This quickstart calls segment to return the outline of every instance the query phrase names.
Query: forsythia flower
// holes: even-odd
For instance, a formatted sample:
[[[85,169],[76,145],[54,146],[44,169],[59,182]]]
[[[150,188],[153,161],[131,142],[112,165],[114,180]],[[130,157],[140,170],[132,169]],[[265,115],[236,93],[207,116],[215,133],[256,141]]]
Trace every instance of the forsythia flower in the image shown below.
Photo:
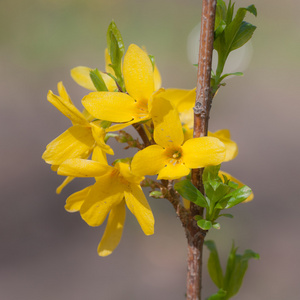
[[[125,86],[128,93],[112,92],[93,92],[83,98],[82,103],[88,112],[96,118],[118,123],[123,123],[114,127],[115,131],[121,129],[131,124],[146,120],[151,118],[150,111],[148,104],[152,98],[155,91],[160,86],[160,76],[157,69],[153,69],[151,61],[146,52],[139,48],[139,47],[131,43],[124,57],[123,72]]]
[[[214,137],[203,137],[190,139],[185,142],[182,128],[177,111],[173,107],[169,101],[158,97],[153,100],[152,112],[151,112],[154,124],[154,139],[157,145],[152,145],[138,152],[133,158],[131,166],[133,173],[143,175],[153,175],[158,174],[158,179],[176,179],[188,175],[191,169],[205,167],[211,165],[217,165],[224,161],[225,155],[225,146],[220,140]]]
[[[47,97],[48,101],[52,104],[62,113],[72,121],[73,125],[63,133],[47,145],[46,149],[42,156],[46,163],[51,164],[53,170],[57,170],[58,166],[67,159],[72,158],[87,158],[97,146],[104,152],[113,155],[114,153],[112,149],[104,142],[106,132],[102,127],[98,126],[97,122],[89,122],[89,116],[86,116],[77,109],[72,102],[63,85],[62,82],[58,82],[58,88],[59,96],[55,95],[52,91],[49,91]],[[58,189],[58,194],[64,186],[72,179],[69,176]],[[105,161],[105,156],[103,153],[103,158]]]
[[[91,226],[100,226],[109,214],[107,225],[103,236],[98,248],[98,254],[101,256],[107,256],[116,248],[121,238],[125,219],[125,205],[135,215],[143,231],[146,235],[150,235],[154,233],[154,218],[151,209],[139,184],[143,177],[137,176],[130,171],[128,163],[118,163],[113,167],[103,163],[95,161],[80,159],[69,159],[60,165],[58,169],[58,174],[76,177],[95,177],[96,183],[72,195],[67,199],[65,207],[67,211],[72,212],[80,211],[81,217]]]
[[[87,67],[81,66],[80,66],[73,68],[71,71],[71,76],[76,83],[85,88],[93,91],[97,91],[90,76],[90,73],[93,69]],[[117,86],[113,78],[106,74],[107,73],[112,73],[110,74],[115,75],[113,69],[108,65],[112,63],[111,62],[108,52],[107,48],[105,51],[105,68],[106,72],[106,73],[105,73],[100,71],[100,73],[103,79],[108,90],[112,92],[116,90]]]

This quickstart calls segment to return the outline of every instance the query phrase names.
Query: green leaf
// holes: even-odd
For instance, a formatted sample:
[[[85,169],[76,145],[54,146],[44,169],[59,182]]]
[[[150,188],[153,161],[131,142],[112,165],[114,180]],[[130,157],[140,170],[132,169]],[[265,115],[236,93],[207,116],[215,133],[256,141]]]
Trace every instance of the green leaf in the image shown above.
[[[108,91],[108,90],[104,81],[98,69],[93,69],[95,70],[90,71],[90,77],[94,85],[98,92],[99,91]]]
[[[242,202],[247,199],[250,195],[252,191],[251,188],[245,185],[245,186],[242,187],[233,191],[226,196],[227,200],[227,205],[224,207],[227,209],[232,207]]]
[[[259,259],[259,255],[251,250],[246,250],[243,255],[236,254],[236,249],[238,248],[233,248],[232,255],[232,260],[230,274],[228,273],[228,278],[226,278],[226,287],[228,288],[223,287],[228,291],[227,297],[228,295],[228,298],[232,297],[237,294],[242,284],[244,276],[248,267],[248,262],[251,258],[258,259]],[[227,275],[227,270],[226,273],[225,278]]]
[[[210,254],[208,260],[208,270],[211,278],[217,287],[221,289],[223,286],[224,279],[223,272],[221,266],[217,249],[215,244],[213,240],[208,240],[204,242],[210,252]]]
[[[178,182],[174,185],[174,189],[184,198],[194,203],[199,206],[207,208],[208,207],[208,203],[207,203],[205,198],[199,190],[192,184],[190,180],[183,180]]]
[[[218,230],[221,228],[220,223],[214,222],[212,226],[214,228]]]
[[[111,38],[113,35],[118,44],[118,47],[121,55],[122,57],[125,51],[125,48],[121,34],[116,25],[114,21],[112,21],[109,26],[107,32],[107,44],[109,51],[111,47]]]
[[[224,217],[231,218],[235,217],[231,214],[220,214],[219,217],[223,216]]]
[[[217,293],[212,295],[208,298],[206,299],[209,300],[226,300],[227,298],[226,299],[227,292],[222,289],[220,289]]]
[[[148,55],[152,64],[152,67],[154,71],[155,65],[155,57],[152,55]]]
[[[235,72],[233,73],[229,73],[225,74],[220,77],[220,81],[221,81],[225,78],[229,76],[241,76],[245,75],[241,72]]]
[[[256,18],[257,16],[257,11],[255,6],[253,5],[251,5],[246,8],[247,10],[248,11],[254,15]]]
[[[110,46],[109,51],[112,64],[112,66],[116,72],[115,68],[120,66],[121,61],[122,57],[122,53],[119,47],[118,42],[116,38],[112,32],[110,32],[111,37],[110,38]]]
[[[201,216],[196,216],[194,217],[198,217],[197,225],[202,229],[205,230],[209,230],[212,226],[212,222],[208,220],[203,219],[201,218],[202,219],[198,218]]]
[[[231,51],[235,50],[241,47],[248,42],[251,38],[256,28],[257,27],[253,25],[244,21],[243,21],[232,43],[230,50]]]

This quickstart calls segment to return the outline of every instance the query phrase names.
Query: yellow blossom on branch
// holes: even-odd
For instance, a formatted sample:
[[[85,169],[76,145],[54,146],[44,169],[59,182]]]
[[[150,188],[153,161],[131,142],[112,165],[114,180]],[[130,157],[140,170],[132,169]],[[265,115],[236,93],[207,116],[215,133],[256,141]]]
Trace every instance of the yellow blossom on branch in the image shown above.
[[[145,234],[150,235],[154,233],[154,218],[151,209],[141,188],[140,183],[144,177],[137,176],[131,172],[128,164],[119,162],[113,167],[103,163],[91,160],[77,159],[69,159],[60,165],[58,169],[58,174],[75,177],[95,177],[96,183],[72,195],[67,199],[65,207],[67,211],[72,212],[79,211],[81,216],[89,226],[100,226],[105,220],[109,213],[106,229],[98,248],[98,254],[101,256],[106,256],[112,253],[119,243],[121,238],[125,219],[125,205],[135,216]]]
[[[169,101],[158,97],[153,100],[151,113],[154,124],[154,139],[157,145],[152,145],[138,152],[133,158],[131,166],[132,170],[135,174],[146,175],[153,175],[158,174],[158,179],[176,179],[188,175],[191,169],[205,167],[211,165],[219,165],[225,158],[225,146],[220,140],[214,137],[203,137],[190,139],[185,142],[181,123],[177,112]]]

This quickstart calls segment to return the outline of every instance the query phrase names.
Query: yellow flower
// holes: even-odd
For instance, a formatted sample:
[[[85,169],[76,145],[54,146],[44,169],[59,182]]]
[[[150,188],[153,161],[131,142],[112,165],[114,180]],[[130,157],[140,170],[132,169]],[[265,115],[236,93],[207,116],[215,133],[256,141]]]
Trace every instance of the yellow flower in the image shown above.
[[[151,118],[150,113],[149,103],[155,91],[160,85],[160,76],[157,69],[153,69],[152,64],[146,52],[139,48],[139,47],[131,43],[124,57],[123,70],[124,81],[127,93],[113,92],[93,92],[83,98],[82,103],[89,113],[96,118],[109,121],[124,124],[115,125],[114,130],[119,130],[131,124],[146,120]]]
[[[87,89],[94,91],[96,91],[96,89],[90,76],[90,72],[94,69],[92,69],[88,67],[81,66],[80,66],[73,68],[71,71],[71,76],[76,83],[81,86]],[[114,80],[110,76],[105,73],[100,71],[100,73],[109,91],[114,92],[117,88],[117,86]],[[111,64],[110,57],[108,53],[108,50],[106,48],[105,53],[105,63],[106,61],[105,68],[106,72],[115,75],[114,70],[108,65]]]
[[[225,146],[220,140],[214,137],[203,137],[190,139],[185,142],[182,128],[177,111],[173,107],[169,101],[162,98],[156,97],[153,101],[151,113],[154,124],[154,139],[157,145],[152,145],[138,152],[133,158],[131,166],[133,173],[141,175],[153,175],[158,174],[158,179],[168,179],[168,180],[180,178],[189,174],[190,169],[205,167],[211,165],[217,165],[224,161],[225,155]]]
[[[42,156],[46,163],[51,164],[54,171],[56,171],[59,165],[69,158],[88,158],[97,145],[103,152],[113,155],[114,153],[112,149],[104,142],[105,135],[106,133],[104,129],[97,124],[97,122],[89,122],[89,116],[86,116],[77,109],[72,102],[63,85],[62,82],[58,82],[58,88],[59,96],[55,95],[52,91],[49,91],[47,97],[48,101],[52,104],[62,113],[71,120],[73,125],[63,133],[47,145],[46,149]],[[72,178],[67,178],[59,188],[58,186],[57,193],[59,193],[66,184],[72,180]],[[105,156],[103,153],[103,159]]]
[[[107,225],[103,236],[98,248],[98,254],[101,256],[106,256],[112,253],[119,243],[121,238],[125,219],[125,205],[135,216],[145,234],[150,235],[154,233],[154,218],[151,209],[139,184],[143,177],[134,175],[130,170],[128,164],[124,163],[117,163],[114,168],[106,164],[95,161],[79,159],[69,159],[59,166],[58,174],[76,177],[95,177],[96,181],[94,185],[88,187],[72,195],[67,199],[65,209],[70,212],[80,211],[81,217],[91,226],[100,226],[109,214]]]

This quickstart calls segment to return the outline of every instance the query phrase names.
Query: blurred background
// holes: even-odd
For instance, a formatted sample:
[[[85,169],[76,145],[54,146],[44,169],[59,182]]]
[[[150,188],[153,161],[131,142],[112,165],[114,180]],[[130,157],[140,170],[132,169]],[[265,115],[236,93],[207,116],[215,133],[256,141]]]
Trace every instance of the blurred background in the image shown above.
[[[165,299],[184,300],[186,269],[186,243],[184,233],[171,205],[165,200],[149,199],[156,219],[156,234],[150,237],[145,237],[133,216],[128,213],[122,241],[113,254],[105,258],[98,257],[96,249],[105,227],[91,228],[76,214],[69,214],[64,209],[65,199],[72,193],[86,186],[87,182],[79,179],[73,182],[58,196],[55,190],[62,180],[40,159],[46,145],[69,126],[70,122],[45,99],[49,88],[56,93],[57,81],[63,81],[73,101],[81,108],[80,99],[88,92],[74,83],[70,76],[70,68],[80,65],[104,69],[104,51],[106,44],[106,29],[113,18],[122,32],[126,46],[132,43],[147,47],[148,52],[154,55],[162,76],[164,87],[193,88],[196,83],[196,68],[192,66],[198,40],[195,28],[200,21],[201,0],[155,0],[150,1],[134,0],[0,0],[0,86],[1,90],[0,113],[0,195],[1,199],[0,222],[0,298],[4,300],[69,299],[103,300],[128,299]],[[235,299],[270,299],[274,300],[298,299],[300,294],[299,275],[300,262],[298,258],[300,249],[299,228],[299,147],[300,112],[299,95],[300,41],[299,30],[300,2],[296,0],[276,1],[239,0],[238,5],[247,6],[254,3],[258,11],[258,18],[248,14],[246,20],[258,26],[251,45],[245,53],[248,66],[237,66],[236,71],[244,71],[244,77],[236,77],[227,81],[227,85],[220,90],[213,103],[210,124],[210,131],[226,128],[231,129],[232,137],[239,145],[239,155],[234,161],[223,164],[222,168],[253,188],[255,199],[250,203],[241,205],[227,212],[235,214],[234,220],[221,220],[221,231],[212,230],[207,237],[216,240],[224,264],[233,239],[241,252],[250,247],[261,255],[260,261],[251,261],[241,291]],[[204,267],[204,297],[216,291]],[[205,261],[208,254],[205,250]]]

